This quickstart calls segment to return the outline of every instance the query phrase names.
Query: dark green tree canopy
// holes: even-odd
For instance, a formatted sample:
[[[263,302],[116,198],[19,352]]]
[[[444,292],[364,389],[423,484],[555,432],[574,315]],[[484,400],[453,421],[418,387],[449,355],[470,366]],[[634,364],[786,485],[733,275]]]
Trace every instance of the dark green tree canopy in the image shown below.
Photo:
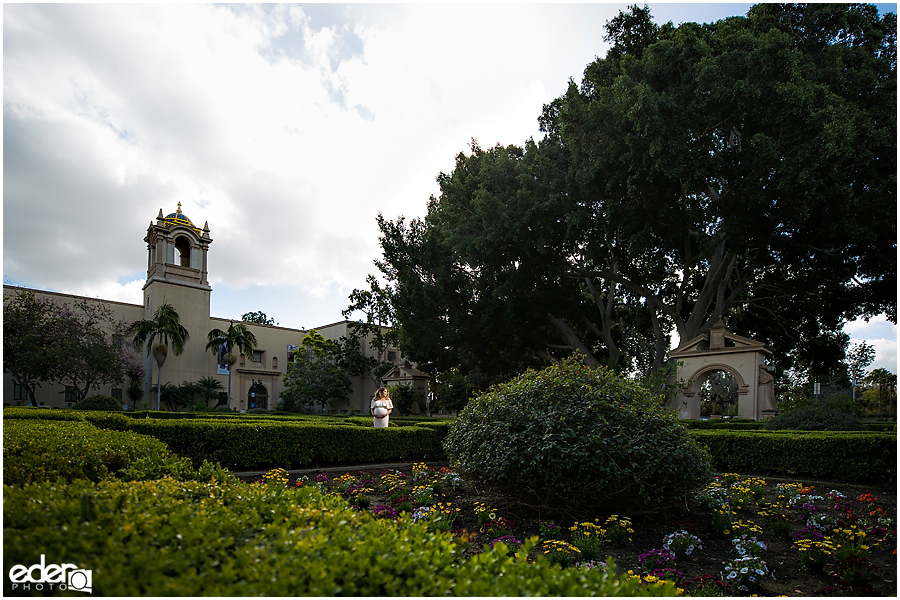
[[[654,25],[648,9],[633,7],[608,23],[609,54],[586,67],[583,81],[546,106],[539,120],[546,138],[517,147],[473,148],[458,157],[453,172],[439,175],[440,197],[430,199],[425,219],[378,220],[384,257],[376,263],[388,283],[381,290],[390,300],[404,353],[441,373],[455,367],[497,378],[577,349],[587,355],[589,364],[604,363],[618,369],[662,367],[673,329],[682,343],[705,332],[724,316],[732,329],[774,347],[782,369],[790,365],[824,372],[841,362],[848,340],[841,330],[846,320],[885,312],[896,323],[896,17],[866,5],[763,5],[754,6],[747,15],[710,24]]]
[[[270,325],[276,325],[274,318],[268,317],[263,311],[251,311],[243,314],[241,319],[243,322]]]

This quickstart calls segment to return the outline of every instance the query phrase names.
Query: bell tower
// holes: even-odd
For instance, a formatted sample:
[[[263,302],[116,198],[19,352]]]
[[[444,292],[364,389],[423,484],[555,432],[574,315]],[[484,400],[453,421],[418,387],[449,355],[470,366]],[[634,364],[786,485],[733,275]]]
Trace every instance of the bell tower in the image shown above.
[[[195,381],[209,374],[207,366],[211,359],[205,355],[205,345],[210,326],[210,295],[212,290],[208,282],[207,271],[207,257],[209,246],[212,241],[207,223],[199,230],[183,212],[179,201],[176,211],[164,216],[161,208],[155,222],[151,222],[144,240],[147,244],[148,254],[147,280],[143,288],[144,304],[144,319],[151,319],[159,306],[165,303],[172,305],[179,314],[181,323],[188,331],[190,337],[185,345],[183,354],[177,357],[171,352],[162,370],[162,383],[171,382],[177,385],[184,381]],[[145,357],[145,369],[148,374],[156,370],[155,362],[151,368],[152,357]],[[150,386],[156,384],[155,379],[151,382],[148,377],[146,384],[148,394]]]

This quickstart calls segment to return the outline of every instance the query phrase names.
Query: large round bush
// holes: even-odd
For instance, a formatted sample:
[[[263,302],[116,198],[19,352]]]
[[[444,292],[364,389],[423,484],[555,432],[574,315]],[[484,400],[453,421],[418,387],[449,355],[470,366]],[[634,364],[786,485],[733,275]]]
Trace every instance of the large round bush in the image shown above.
[[[537,372],[529,371],[513,381],[493,387],[488,392],[472,400],[461,413],[444,442],[444,449],[453,466],[478,486],[531,504],[579,509],[629,506],[631,510],[658,506],[680,498],[708,482],[712,475],[709,455],[688,434],[673,412],[666,409],[645,389],[604,368],[590,369],[573,360]]]
[[[97,394],[84,399],[73,406],[73,409],[78,410],[107,411],[122,411],[124,406],[116,399],[110,396]]]

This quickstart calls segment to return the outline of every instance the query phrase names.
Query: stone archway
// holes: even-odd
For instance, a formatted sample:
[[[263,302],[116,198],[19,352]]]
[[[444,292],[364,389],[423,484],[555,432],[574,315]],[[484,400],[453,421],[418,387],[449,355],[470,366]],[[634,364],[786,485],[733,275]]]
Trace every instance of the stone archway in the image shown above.
[[[731,365],[724,363],[713,363],[700,366],[698,369],[688,376],[684,377],[685,380],[690,382],[690,386],[682,392],[686,399],[682,401],[682,408],[686,400],[691,407],[691,414],[697,413],[695,417],[681,417],[684,418],[700,418],[700,408],[701,394],[704,383],[708,381],[709,377],[719,372],[723,372],[731,376],[735,381],[737,385],[737,396],[738,406],[740,406],[740,399],[742,395],[746,395],[749,391],[749,387],[742,376],[742,374]]]
[[[684,343],[670,353],[670,357],[679,363],[675,380],[688,382],[687,388],[682,390],[668,405],[677,411],[680,419],[700,419],[700,392],[702,384],[713,373],[723,371],[734,377],[738,385],[737,416],[757,420],[768,418],[777,412],[772,393],[773,379],[765,365],[766,357],[773,353],[760,342],[732,334],[720,319],[710,331]]]

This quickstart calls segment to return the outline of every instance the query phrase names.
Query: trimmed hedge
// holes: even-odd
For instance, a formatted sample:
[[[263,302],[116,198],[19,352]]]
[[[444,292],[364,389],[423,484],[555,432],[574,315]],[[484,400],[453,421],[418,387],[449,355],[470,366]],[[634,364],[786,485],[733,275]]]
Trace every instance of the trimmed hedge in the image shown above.
[[[391,427],[384,429],[376,429],[355,424],[338,424],[307,422],[232,422],[199,419],[173,420],[136,419],[129,422],[129,430],[152,436],[165,442],[172,451],[196,462],[207,459],[236,470],[251,470],[275,467],[289,468],[416,460],[439,460],[444,458],[441,443],[446,434],[446,427],[423,426]]]
[[[61,421],[84,421],[87,413],[81,412],[76,412],[69,409],[31,409],[23,407],[5,407],[3,411],[3,421],[17,419],[38,420]]]
[[[681,421],[688,429],[707,430],[713,429],[718,430],[758,430],[765,429],[765,421],[741,420],[730,420],[712,419],[710,420],[687,420]]]
[[[614,568],[559,569],[538,554],[534,562],[508,556],[504,545],[469,558],[450,532],[431,532],[427,521],[412,523],[408,515],[398,520],[377,520],[369,512],[352,510],[343,499],[323,496],[314,486],[299,489],[270,485],[181,482],[168,478],[150,482],[128,483],[112,480],[94,484],[82,481],[69,485],[43,484],[4,488],[3,568],[7,574],[14,565],[36,565],[44,554],[47,564],[69,563],[91,571],[94,596],[503,596],[676,595],[674,584],[643,586],[634,578],[614,575]],[[35,593],[13,588],[9,577],[4,577],[4,596]]]
[[[84,479],[99,481],[146,456],[158,457],[170,454],[164,443],[152,437],[131,433],[99,429],[89,423],[43,420],[13,420],[5,421],[3,429],[3,483],[19,485],[31,482]]]
[[[870,431],[885,432],[892,432],[896,434],[897,430],[897,422],[863,422],[863,426],[864,430]]]
[[[710,450],[715,468],[720,471],[797,475],[836,480],[849,483],[886,483],[895,481],[897,462],[897,439],[895,434],[868,432],[818,432],[780,431],[774,432],[692,431],[691,435]]]

